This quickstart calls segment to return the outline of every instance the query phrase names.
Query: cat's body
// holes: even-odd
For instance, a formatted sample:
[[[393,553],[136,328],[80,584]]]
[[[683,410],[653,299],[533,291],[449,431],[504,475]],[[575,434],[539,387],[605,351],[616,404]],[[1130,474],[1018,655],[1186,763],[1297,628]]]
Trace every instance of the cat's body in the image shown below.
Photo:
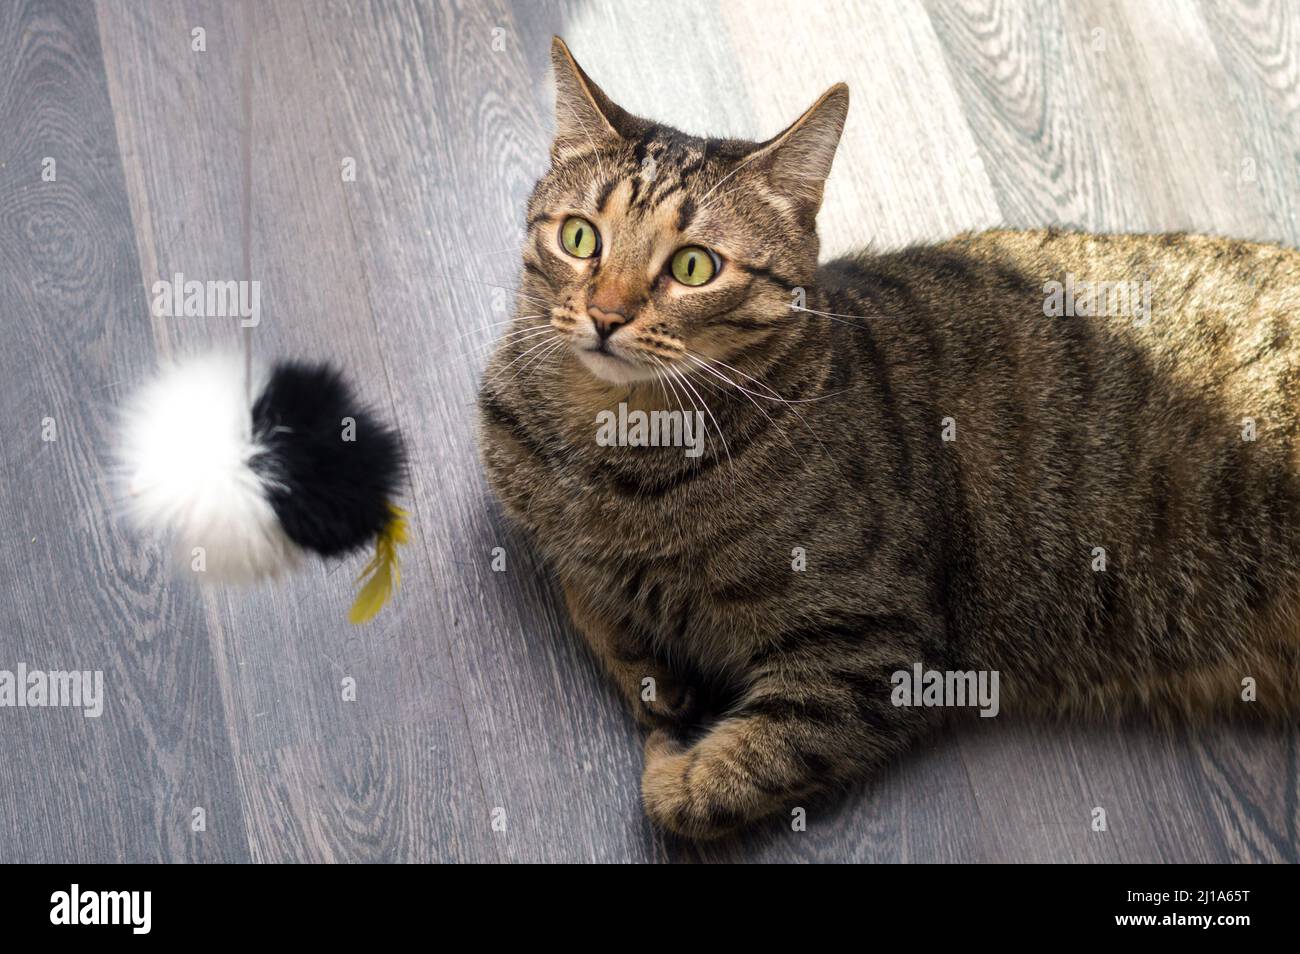
[[[815,196],[781,174],[779,147],[816,166],[823,137],[827,97],[755,159],[732,142],[710,147],[623,115],[573,65],[560,94],[581,124],[561,124],[552,171],[534,193],[522,304],[527,315],[490,362],[481,397],[484,457],[494,488],[558,573],[575,620],[645,722],[679,730],[701,685],[722,686],[732,701],[693,743],[660,729],[649,740],[643,789],[650,817],[675,831],[702,837],[730,830],[827,785],[854,779],[903,747],[945,710],[894,704],[894,673],[905,670],[997,670],[1003,709],[1295,709],[1300,581],[1300,343],[1300,252],[1214,238],[999,231],[816,267]],[[606,447],[596,441],[598,415],[623,403],[631,410],[704,410],[709,437],[701,457],[677,447]],[[654,277],[655,235],[692,228],[725,252],[711,301]],[[653,374],[629,382],[580,355],[579,320],[603,321],[611,310],[641,338]],[[1050,283],[1135,282],[1124,314],[1090,317],[1044,314]],[[603,232],[600,262],[566,261],[549,239],[553,203]],[[699,219],[722,180],[763,174],[754,208],[734,197],[713,221]],[[548,322],[568,343],[533,354]],[[608,308],[610,282],[642,311]],[[779,226],[797,237],[764,249],[761,236]],[[655,182],[641,176],[645,153],[658,156]],[[583,97],[616,137],[602,141]],[[1257,702],[1242,702],[1244,679],[1257,681]],[[557,47],[557,69],[572,63]]]

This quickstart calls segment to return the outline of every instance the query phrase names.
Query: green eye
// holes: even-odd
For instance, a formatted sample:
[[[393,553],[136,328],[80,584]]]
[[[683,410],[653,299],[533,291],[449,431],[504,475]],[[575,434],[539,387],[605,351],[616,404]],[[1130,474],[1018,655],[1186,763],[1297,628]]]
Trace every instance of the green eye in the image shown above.
[[[566,252],[575,257],[583,259],[590,258],[598,252],[600,243],[599,234],[594,226],[588,221],[579,217],[570,217],[564,221],[560,233],[561,243]]]
[[[712,253],[700,246],[688,246],[677,251],[671,261],[671,272],[677,281],[688,286],[700,286],[709,282],[715,275],[717,270],[716,261]]]

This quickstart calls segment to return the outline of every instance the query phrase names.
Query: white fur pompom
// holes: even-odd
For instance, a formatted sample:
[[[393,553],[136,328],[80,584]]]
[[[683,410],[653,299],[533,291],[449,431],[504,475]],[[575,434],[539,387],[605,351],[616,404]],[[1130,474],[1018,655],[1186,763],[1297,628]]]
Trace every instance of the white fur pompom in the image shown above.
[[[178,560],[201,580],[241,582],[274,575],[296,563],[302,552],[285,534],[267,497],[265,479],[249,465],[257,450],[252,431],[252,410],[245,392],[244,360],[234,353],[216,353],[188,359],[165,368],[137,393],[126,409],[120,453],[126,472],[126,500],[131,519],[142,529],[170,540]]]

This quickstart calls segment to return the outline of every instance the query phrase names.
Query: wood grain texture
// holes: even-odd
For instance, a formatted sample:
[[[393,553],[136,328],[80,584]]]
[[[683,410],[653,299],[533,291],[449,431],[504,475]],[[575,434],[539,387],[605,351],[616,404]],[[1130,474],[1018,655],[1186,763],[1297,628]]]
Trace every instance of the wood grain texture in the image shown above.
[[[808,805],[807,832],[778,817],[742,839],[697,849],[651,831],[639,810],[640,734],[567,622],[555,585],[488,496],[474,446],[472,401],[486,352],[512,311],[524,199],[545,164],[550,127],[549,36],[560,32],[594,78],[625,106],[693,131],[765,138],[784,126],[833,81],[848,81],[854,100],[821,220],[827,255],[869,243],[882,249],[992,224],[1072,224],[1103,230],[1185,228],[1300,243],[1300,17],[1287,0],[1224,4],[1192,0],[1051,2],[628,2],[157,2],[20,2],[0,5],[0,384],[7,406],[0,484],[0,667],[103,668],[109,704],[98,721],[67,710],[0,710],[0,861],[1300,861],[1297,737],[1295,730],[1061,726],[978,719],[933,737],[871,781]],[[335,358],[406,435],[414,459],[408,504],[416,527],[399,600],[364,630],[344,622],[357,561],[312,566],[276,587],[203,589],[171,572],[159,548],[122,530],[110,482],[114,404],[161,358],[239,339],[232,322],[152,317],[148,287],[178,271],[194,278],[261,281],[263,321],[252,334],[258,355]],[[207,832],[188,830],[194,806],[208,810]],[[58,180],[41,182],[42,157],[57,157]],[[357,679],[357,702],[342,701],[340,680]],[[59,440],[40,441],[45,417],[57,421]],[[193,28],[206,30],[206,52],[191,50]],[[1091,830],[1094,808],[1106,810],[1107,831]]]

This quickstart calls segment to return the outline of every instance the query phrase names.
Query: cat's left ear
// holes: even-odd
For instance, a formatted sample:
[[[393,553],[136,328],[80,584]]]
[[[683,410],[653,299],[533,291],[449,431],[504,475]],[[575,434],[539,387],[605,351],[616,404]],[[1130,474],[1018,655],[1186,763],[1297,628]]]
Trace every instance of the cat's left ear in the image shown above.
[[[759,145],[751,161],[759,168],[766,168],[773,185],[794,202],[801,215],[813,221],[821,205],[824,182],[829,173],[846,118],[849,102],[849,87],[842,82],[829,89],[787,129],[772,139]]]
[[[566,155],[597,147],[612,139],[636,138],[640,133],[637,125],[641,122],[616,104],[592,81],[578,64],[563,41],[558,36],[553,38],[551,51],[556,91],[556,130],[551,152],[553,159],[560,159]]]

